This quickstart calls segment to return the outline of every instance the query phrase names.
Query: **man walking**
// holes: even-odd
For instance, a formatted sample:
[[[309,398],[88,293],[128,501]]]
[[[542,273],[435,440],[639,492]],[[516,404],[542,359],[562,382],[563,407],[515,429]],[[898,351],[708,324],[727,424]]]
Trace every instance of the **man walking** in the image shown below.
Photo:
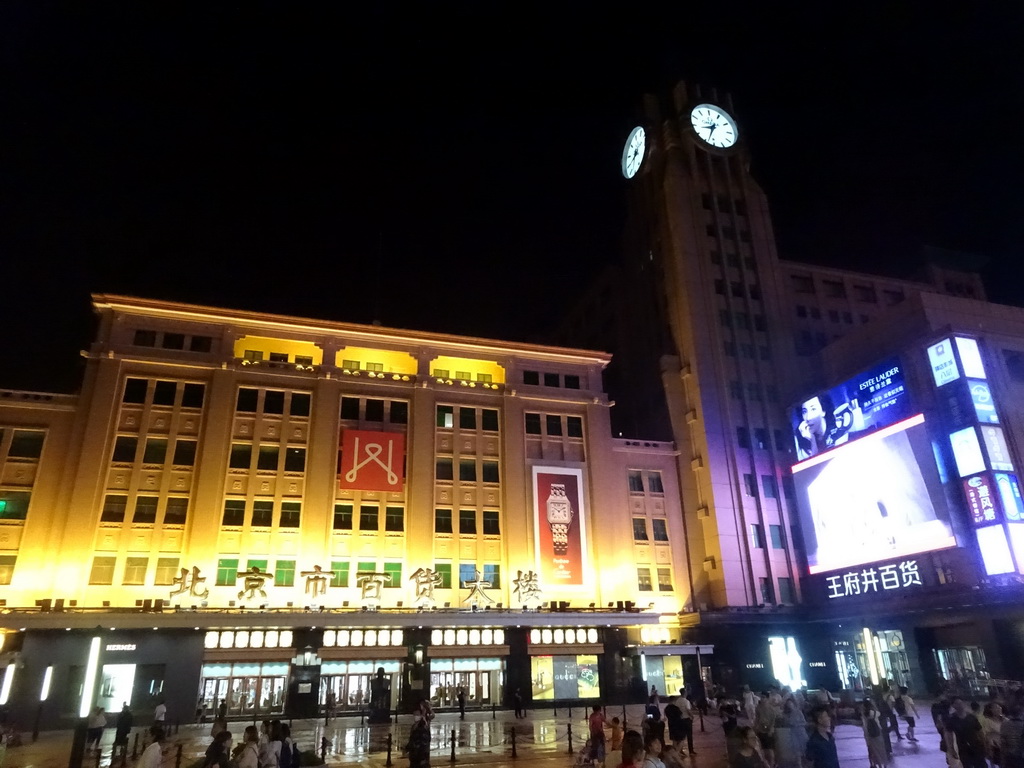
[[[685,750],[691,754],[695,754],[693,749],[692,706],[683,689],[681,688],[679,697],[673,697],[665,708],[664,713],[670,740],[682,753],[684,739],[686,743]]]
[[[457,701],[460,714],[460,720],[465,720],[465,694],[464,689],[460,687],[457,694]]]

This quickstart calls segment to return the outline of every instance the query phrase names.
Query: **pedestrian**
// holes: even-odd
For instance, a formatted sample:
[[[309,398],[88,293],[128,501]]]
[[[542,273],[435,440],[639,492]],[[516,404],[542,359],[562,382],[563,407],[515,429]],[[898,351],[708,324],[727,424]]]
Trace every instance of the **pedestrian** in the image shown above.
[[[156,723],[150,727],[151,742],[144,750],[135,768],[160,768],[163,757],[163,742],[165,738],[164,728]]]
[[[691,768],[691,763],[689,757],[681,753],[677,745],[671,744],[663,745],[661,758],[665,765],[665,768]]]
[[[620,721],[618,717],[613,717],[611,721],[611,743],[610,747],[612,751],[621,751],[623,736],[623,729]]]
[[[465,720],[465,693],[462,687],[459,687],[457,695],[457,701],[460,714],[460,720]]]
[[[663,743],[656,735],[650,735],[645,742],[645,756],[642,764],[642,768],[667,768],[661,758]]]
[[[749,685],[744,685],[741,700],[743,710],[749,725],[753,725],[755,717],[756,706],[758,701],[758,697],[751,689]]]
[[[600,704],[595,704],[592,708],[592,712],[588,719],[589,735],[591,746],[590,758],[604,764],[606,753],[605,735],[604,731],[606,723],[602,708]]]
[[[652,735],[653,735],[663,742],[665,726],[658,703],[657,694],[655,693],[649,697],[648,703],[645,708],[645,716],[642,728],[644,741]]]
[[[244,731],[242,742],[236,749],[233,755],[236,764],[236,768],[259,768],[259,734],[256,726],[247,726]]]
[[[812,712],[812,720],[814,727],[809,736],[806,751],[806,755],[810,768],[840,768],[835,740],[831,728],[832,719],[827,706],[818,706]]]
[[[90,715],[87,722],[87,749],[94,749],[98,751],[104,728],[106,727],[107,723],[103,707],[96,706]]]
[[[985,737],[987,758],[996,766],[1002,765],[1000,750],[1001,725],[1004,718],[1002,707],[998,702],[989,702],[984,707],[981,721]]]
[[[163,726],[166,718],[167,707],[162,696],[158,701],[158,702],[154,710],[154,723]]]
[[[888,754],[885,747],[884,733],[877,708],[870,699],[864,699],[861,714],[861,722],[869,761],[871,768],[883,768],[888,761]]]
[[[411,729],[409,741],[405,747],[409,757],[409,768],[429,768],[430,760],[430,732],[429,721],[424,718],[418,718]]]
[[[218,708],[216,717],[221,720],[225,722],[227,717],[228,703],[226,697],[222,698],[220,704]]]
[[[766,762],[770,765],[774,764],[776,718],[778,713],[775,704],[769,694],[765,691],[756,706],[753,726],[758,738],[761,748],[761,752]]]
[[[626,733],[623,738],[622,747],[621,762],[617,768],[641,768],[645,757],[646,752],[643,738],[638,732],[631,730]]]
[[[770,768],[759,750],[760,738],[754,728],[747,726],[738,727],[737,735],[739,742],[738,747],[730,759],[728,768]]]
[[[807,735],[806,720],[794,697],[790,695],[785,699],[781,716],[777,723],[775,735],[775,754],[776,768],[800,768],[806,749]]]
[[[1020,705],[1015,702],[1007,707],[1007,715],[1002,721],[1000,731],[1000,753],[1003,760],[1002,768],[1024,768],[1024,719]]]
[[[326,717],[328,720],[332,719],[335,715],[337,700],[336,693],[332,690],[328,690],[326,698]]]
[[[515,718],[519,719],[521,718],[525,718],[525,713],[523,707],[523,701],[521,691],[518,687],[514,693],[513,702],[514,700],[515,714]]]
[[[680,697],[673,697],[666,706],[664,712],[669,738],[679,749],[681,753],[695,754],[693,749],[692,706],[684,691],[680,690]]]
[[[260,738],[259,759],[259,768],[280,768],[281,740],[279,728],[280,723],[277,719],[272,721],[264,721],[264,733]]]
[[[203,764],[203,768],[229,768],[230,758],[230,751],[232,736],[230,732],[225,730],[217,734],[206,750]]]
[[[960,697],[954,697],[951,703],[953,711],[946,719],[947,732],[951,732],[955,739],[955,743],[949,744],[951,740],[947,738],[947,755],[952,754],[962,762],[964,768],[987,768],[984,732],[980,721],[972,712],[968,711],[967,703]]]
[[[899,687],[899,694],[894,700],[893,707],[895,711],[899,716],[903,717],[907,725],[907,737],[909,741],[914,742],[918,741],[915,735],[916,720],[918,716],[914,700],[910,697],[906,686]]]
[[[115,725],[115,735],[114,742],[115,746],[127,746],[130,733],[133,727],[133,716],[131,711],[127,702],[125,702],[121,711],[117,717]]]

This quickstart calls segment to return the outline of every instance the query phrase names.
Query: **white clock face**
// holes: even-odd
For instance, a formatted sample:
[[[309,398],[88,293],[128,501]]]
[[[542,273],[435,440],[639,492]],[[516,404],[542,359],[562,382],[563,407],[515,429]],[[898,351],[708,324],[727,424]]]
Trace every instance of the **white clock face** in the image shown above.
[[[728,148],[734,145],[738,138],[738,130],[734,121],[731,116],[719,107],[705,102],[694,107],[691,112],[691,123],[694,130],[701,139],[712,146],[720,148]]]
[[[621,163],[622,172],[625,178],[629,179],[635,176],[644,158],[646,145],[646,134],[643,126],[637,126],[630,133],[624,147]]]

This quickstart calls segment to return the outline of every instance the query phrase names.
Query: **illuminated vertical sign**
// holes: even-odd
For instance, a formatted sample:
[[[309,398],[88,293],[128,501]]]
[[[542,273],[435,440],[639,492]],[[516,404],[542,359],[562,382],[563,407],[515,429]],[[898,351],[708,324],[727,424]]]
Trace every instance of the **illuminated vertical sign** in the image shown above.
[[[960,378],[960,375],[950,339],[947,338],[929,347],[927,352],[931,366],[933,378],[937,388]]]
[[[404,484],[405,435],[401,433],[390,433],[359,430],[343,430],[341,444],[341,459],[339,485],[340,489],[393,492],[402,491]]]
[[[988,454],[990,468],[999,471],[1013,471],[1013,465],[1009,450],[1002,429],[996,426],[984,425],[980,427]]]
[[[999,419],[989,385],[986,381],[972,380],[968,379],[968,385],[976,416],[980,423],[999,424]]]
[[[533,480],[535,548],[542,587],[584,586],[583,562],[586,551],[586,533],[583,503],[582,470],[560,467],[536,467],[532,468]]]
[[[998,491],[995,484],[987,472],[983,474],[971,477],[962,481],[969,511],[974,525],[983,525],[993,523],[999,519],[998,496]]]

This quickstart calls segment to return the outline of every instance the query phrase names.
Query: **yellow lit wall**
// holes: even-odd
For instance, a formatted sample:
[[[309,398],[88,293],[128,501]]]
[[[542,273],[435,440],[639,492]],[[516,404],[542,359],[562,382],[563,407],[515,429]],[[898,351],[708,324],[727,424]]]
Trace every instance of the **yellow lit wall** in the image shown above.
[[[367,363],[379,363],[383,365],[383,372],[406,374],[412,376],[417,375],[417,361],[413,356],[405,352],[349,346],[343,348],[337,353],[335,363],[336,367],[343,367],[343,361],[348,360],[359,361],[361,369],[365,369]]]
[[[430,369],[431,373],[436,369],[448,370],[451,378],[456,378],[456,372],[468,372],[475,381],[477,374],[490,374],[492,383],[501,384],[505,383],[505,371],[503,367],[494,362],[490,361],[448,356],[439,356],[430,361]]]
[[[297,356],[312,357],[314,365],[321,365],[323,361],[323,350],[312,342],[269,338],[249,335],[239,338],[234,344],[234,357],[239,358],[243,357],[246,350],[263,352],[265,359],[269,359],[270,352],[288,354],[288,361],[294,363]]]

